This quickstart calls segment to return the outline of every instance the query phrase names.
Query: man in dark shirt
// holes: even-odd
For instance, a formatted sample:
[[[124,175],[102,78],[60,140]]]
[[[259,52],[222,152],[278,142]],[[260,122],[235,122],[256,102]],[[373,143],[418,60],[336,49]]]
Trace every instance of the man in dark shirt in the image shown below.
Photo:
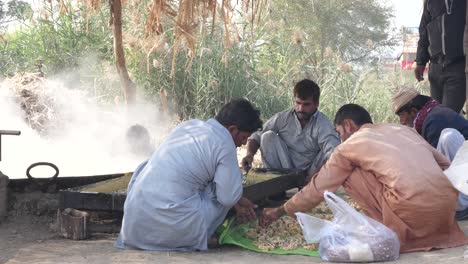
[[[415,75],[418,81],[423,80],[423,76],[426,65],[430,60],[429,73],[429,78],[431,89],[431,97],[440,103],[452,109],[457,113],[461,111],[466,99],[465,56],[463,50],[463,44],[466,10],[466,0],[425,0],[424,5],[423,12],[419,28],[419,33],[420,37],[417,49]]]

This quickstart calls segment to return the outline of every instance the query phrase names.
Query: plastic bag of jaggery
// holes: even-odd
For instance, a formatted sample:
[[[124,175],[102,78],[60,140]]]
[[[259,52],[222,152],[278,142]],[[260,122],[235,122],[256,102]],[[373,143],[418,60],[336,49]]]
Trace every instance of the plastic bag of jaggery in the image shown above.
[[[343,200],[334,194],[326,191],[324,195],[325,200],[334,214],[333,222],[321,219],[302,213],[296,213],[297,218],[303,231],[305,240],[309,243],[313,243],[320,242],[319,251],[322,260],[334,262],[344,262],[391,261],[399,258],[400,243],[398,237],[392,230],[380,223],[358,212]]]

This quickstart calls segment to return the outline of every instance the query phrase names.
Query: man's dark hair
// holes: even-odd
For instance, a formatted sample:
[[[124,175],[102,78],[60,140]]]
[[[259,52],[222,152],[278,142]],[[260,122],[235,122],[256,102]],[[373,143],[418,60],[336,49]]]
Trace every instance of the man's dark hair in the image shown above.
[[[413,107],[414,108],[418,110],[418,111],[422,109],[431,99],[431,97],[423,95],[417,95],[417,96],[410,101],[410,102],[403,106],[398,110],[397,114],[399,114],[403,112],[407,112],[409,113]]]
[[[353,121],[356,125],[360,126],[364,124],[370,123],[372,124],[373,123],[369,113],[366,109],[359,105],[355,104],[346,104],[341,107],[337,112],[335,116],[334,123],[336,125],[342,125],[344,119],[349,119]]]
[[[150,135],[148,131],[144,126],[138,124],[134,124],[136,125],[133,125],[127,130],[126,135],[127,139],[130,140],[145,138],[149,138],[150,136]]]
[[[150,155],[153,150],[154,150],[151,141],[151,137],[149,131],[143,126],[138,124],[134,124],[128,129],[126,133],[126,139],[132,153],[139,155]]]
[[[300,81],[294,86],[294,96],[299,98],[303,100],[311,98],[313,99],[315,103],[319,103],[320,95],[320,89],[318,85],[313,81],[308,79],[304,79]]]
[[[218,122],[227,127],[233,125],[237,126],[240,131],[248,132],[252,133],[262,128],[263,121],[260,118],[260,111],[255,108],[248,100],[242,99],[234,99],[228,103],[223,106],[215,118]]]

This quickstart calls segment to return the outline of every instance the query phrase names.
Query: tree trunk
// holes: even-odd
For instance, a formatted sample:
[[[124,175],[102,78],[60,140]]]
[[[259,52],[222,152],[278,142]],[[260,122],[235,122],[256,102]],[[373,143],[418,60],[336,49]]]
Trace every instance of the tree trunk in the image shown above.
[[[122,37],[122,7],[121,0],[109,0],[110,9],[111,13],[111,22],[113,30],[114,38],[114,51],[117,71],[119,75],[126,102],[128,104],[134,103],[136,98],[136,89],[135,85],[130,78],[126,65]]]

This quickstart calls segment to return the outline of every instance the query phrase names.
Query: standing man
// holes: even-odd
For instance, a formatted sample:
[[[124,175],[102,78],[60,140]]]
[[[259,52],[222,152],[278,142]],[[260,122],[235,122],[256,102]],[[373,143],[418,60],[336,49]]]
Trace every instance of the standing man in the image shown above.
[[[465,104],[466,96],[465,57],[463,49],[463,44],[466,10],[466,0],[425,0],[419,30],[420,37],[417,50],[415,76],[418,81],[423,80],[423,76],[426,65],[430,60],[429,73],[429,78],[431,90],[431,97],[440,103],[450,108],[459,113]]]
[[[280,208],[265,208],[261,224],[265,226],[285,214],[292,216],[297,212],[306,212],[318,205],[323,199],[324,191],[335,191],[342,185],[350,197],[365,211],[366,215],[392,229],[399,237],[402,252],[426,251],[431,249],[455,247],[468,243],[467,239],[454,218],[458,192],[443,173],[450,163],[446,158],[432,147],[412,129],[405,126],[394,124],[373,124],[370,115],[363,107],[353,104],[348,104],[341,107],[336,114],[334,124],[343,142],[335,150],[327,162],[307,186],[297,193]]]
[[[246,143],[248,137],[262,126],[259,112],[245,99],[231,101],[222,108],[215,118],[207,121],[191,120],[179,124],[164,141],[148,161],[140,165],[135,171],[129,184],[127,196],[124,207],[124,214],[121,231],[115,246],[119,248],[127,248],[149,250],[206,250],[209,242],[216,242],[216,238],[210,240],[216,229],[223,221],[228,211],[234,207],[239,217],[255,218],[254,205],[247,199],[242,197],[242,175],[238,165],[236,148]]]
[[[315,174],[330,156],[334,149],[339,143],[339,139],[334,128],[328,118],[318,110],[320,95],[320,89],[316,83],[308,79],[304,79],[296,84],[294,88],[295,105],[294,109],[281,112],[275,115],[265,123],[263,130],[255,133],[249,138],[247,145],[247,154],[242,160],[242,165],[245,169],[251,167],[254,155],[260,147],[262,156],[263,166],[267,168],[303,169],[308,171],[309,175]]]

